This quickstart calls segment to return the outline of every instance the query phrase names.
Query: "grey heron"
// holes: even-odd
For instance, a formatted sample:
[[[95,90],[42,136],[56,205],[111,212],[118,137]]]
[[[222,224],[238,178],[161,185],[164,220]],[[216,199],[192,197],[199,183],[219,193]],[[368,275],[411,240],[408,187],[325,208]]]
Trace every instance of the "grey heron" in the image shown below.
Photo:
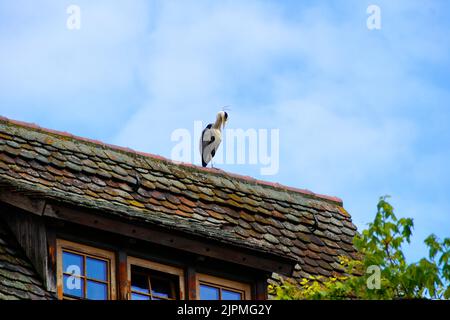
[[[216,120],[214,124],[210,123],[206,127],[202,132],[200,140],[200,152],[202,159],[202,166],[205,168],[215,155],[218,148],[222,140],[222,136],[221,132],[225,125],[228,119],[228,115],[226,111],[220,111],[217,115]]]

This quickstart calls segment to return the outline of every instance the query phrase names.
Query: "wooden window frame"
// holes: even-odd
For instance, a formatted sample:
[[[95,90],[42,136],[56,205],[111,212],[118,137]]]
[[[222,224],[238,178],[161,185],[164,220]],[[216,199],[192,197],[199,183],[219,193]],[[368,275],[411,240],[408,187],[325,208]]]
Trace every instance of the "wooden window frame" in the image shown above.
[[[200,300],[200,285],[203,284],[218,288],[232,291],[241,293],[243,296],[243,300],[252,300],[251,293],[251,285],[247,283],[236,281],[231,280],[205,274],[198,273],[197,276],[196,286],[197,294],[197,299]]]
[[[107,300],[116,300],[116,271],[115,252],[110,251],[69,241],[60,239],[56,239],[57,253],[57,295],[58,299],[72,299],[74,298],[64,296],[63,291],[63,269],[62,252],[66,251],[85,256],[95,258],[102,260],[106,260],[109,262],[107,283],[109,287]]]
[[[169,265],[163,264],[148,260],[129,256],[127,260],[128,282],[128,288],[127,299],[130,300],[131,298],[131,266],[135,266],[168,274],[178,276],[179,280],[179,300],[185,300],[185,284],[184,269],[175,267]]]

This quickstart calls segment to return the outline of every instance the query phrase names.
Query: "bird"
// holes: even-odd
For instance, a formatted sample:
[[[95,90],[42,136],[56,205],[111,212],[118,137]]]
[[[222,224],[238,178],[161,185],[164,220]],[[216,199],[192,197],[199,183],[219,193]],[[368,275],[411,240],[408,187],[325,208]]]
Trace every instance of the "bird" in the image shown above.
[[[228,113],[225,111],[219,111],[217,115],[215,123],[213,125],[212,123],[208,124],[202,132],[200,140],[200,152],[202,160],[202,166],[206,167],[207,165],[212,159],[214,157],[222,139],[222,130],[228,120]]]

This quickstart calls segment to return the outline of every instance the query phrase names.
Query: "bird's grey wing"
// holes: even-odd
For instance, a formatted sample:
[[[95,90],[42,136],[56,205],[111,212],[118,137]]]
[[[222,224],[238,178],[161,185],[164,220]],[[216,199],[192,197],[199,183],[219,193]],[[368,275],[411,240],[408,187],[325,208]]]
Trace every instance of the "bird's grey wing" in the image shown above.
[[[211,142],[212,135],[211,130],[212,124],[208,124],[208,125],[202,132],[200,139],[200,153],[202,153],[206,146],[210,144]]]
[[[213,142],[215,138],[213,136],[211,130],[212,124],[208,124],[207,126],[202,132],[199,145],[200,149],[200,153],[202,157],[202,161],[207,163],[211,159],[207,160],[205,156],[205,151],[207,151],[209,145]]]

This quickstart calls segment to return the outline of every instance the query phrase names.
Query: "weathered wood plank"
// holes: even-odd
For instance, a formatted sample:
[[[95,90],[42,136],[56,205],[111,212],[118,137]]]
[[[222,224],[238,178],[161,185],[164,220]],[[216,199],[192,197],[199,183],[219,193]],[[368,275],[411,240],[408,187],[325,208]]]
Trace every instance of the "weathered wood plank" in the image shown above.
[[[8,226],[15,236],[17,240],[37,272],[40,275],[47,290],[55,293],[56,287],[55,280],[51,269],[49,269],[48,258],[49,255],[46,228],[44,221],[39,217],[32,215],[21,213],[17,211],[4,214],[3,216]]]

